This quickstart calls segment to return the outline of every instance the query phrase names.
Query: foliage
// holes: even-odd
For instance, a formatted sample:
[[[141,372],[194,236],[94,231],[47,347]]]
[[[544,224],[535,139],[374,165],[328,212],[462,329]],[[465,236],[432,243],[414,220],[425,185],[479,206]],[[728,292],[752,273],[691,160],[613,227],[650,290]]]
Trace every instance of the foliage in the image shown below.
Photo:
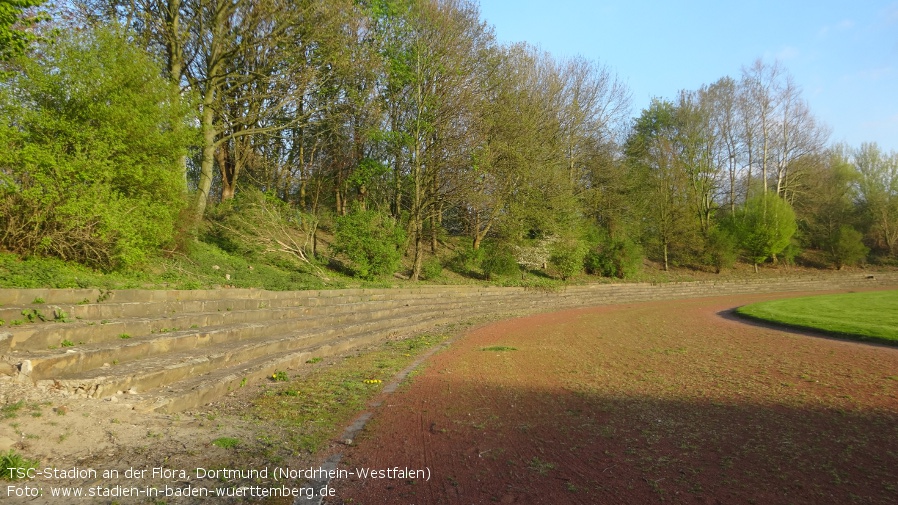
[[[0,0],[0,61],[8,60],[24,53],[28,44],[35,40],[36,36],[27,29],[47,18],[42,14],[26,16],[26,10],[40,6],[45,0]]]
[[[423,262],[421,274],[425,280],[432,280],[436,279],[442,275],[442,264],[439,258],[435,257],[431,257]]]
[[[584,265],[587,273],[607,277],[614,277],[622,279],[632,277],[639,273],[643,258],[643,253],[640,246],[628,238],[614,240],[606,236],[601,238],[598,244],[593,246],[587,253],[584,259]]]
[[[567,280],[582,272],[584,267],[584,259],[587,253],[587,246],[585,242],[576,237],[565,237],[556,241],[552,245],[549,261],[556,269],[563,280]]]
[[[810,166],[801,191],[805,196],[796,203],[795,210],[799,220],[799,230],[805,246],[825,251],[831,248],[841,227],[846,226],[856,227],[862,224],[856,203],[859,173],[848,160],[847,148],[835,147],[829,154]]]
[[[869,248],[864,245],[862,241],[863,235],[853,228],[847,225],[843,225],[839,229],[829,245],[828,252],[831,259],[838,269],[842,269],[843,266],[853,266],[864,260],[869,252]]]
[[[336,220],[334,251],[347,257],[351,263],[351,267],[355,275],[362,278],[369,279],[394,272],[399,268],[401,257],[400,248],[405,240],[405,232],[391,217],[373,210],[357,210]]]
[[[869,229],[869,236],[873,245],[880,250],[898,258],[898,153],[894,152],[886,154],[874,143],[863,143],[860,148],[853,151],[853,160],[857,173],[860,207],[864,212]]]
[[[479,269],[484,258],[485,248],[474,249],[466,242],[456,250],[456,254],[452,257],[447,266],[453,271],[461,275],[470,276],[475,271]]]
[[[104,29],[91,32],[69,33],[50,45],[44,45],[41,59],[22,62],[24,71],[9,79],[0,96],[0,142],[7,147],[0,154],[0,247],[24,256],[37,254],[72,260],[103,269],[127,268],[143,263],[171,241],[176,218],[183,202],[183,175],[177,164],[188,140],[174,125],[183,120],[179,97],[171,95],[171,88],[160,76],[159,66],[146,54],[126,41],[124,35]]]
[[[784,67],[759,61],[743,68],[741,78],[726,77],[668,99],[658,98],[631,123],[627,90],[609,68],[581,58],[559,59],[527,45],[501,45],[472,2],[302,0],[286,12],[279,1],[230,2],[213,9],[189,3],[173,10],[164,2],[78,1],[77,19],[58,20],[86,30],[64,34],[56,46],[39,40],[37,0],[0,0],[0,59],[18,56],[4,67],[22,69],[21,75],[4,75],[0,92],[0,246],[25,260],[0,276],[1,282],[35,266],[43,255],[79,261],[95,269],[136,272],[115,280],[100,273],[34,273],[45,283],[76,285],[100,282],[146,285],[162,282],[183,287],[260,284],[273,289],[332,284],[316,256],[320,220],[359,209],[386,209],[409,235],[402,252],[412,253],[411,280],[438,277],[437,250],[463,236],[472,243],[445,265],[467,276],[506,276],[552,264],[561,278],[576,275],[580,254],[589,273],[626,278],[639,270],[643,252],[665,266],[709,264],[719,271],[733,264],[733,240],[751,261],[788,259],[798,250],[774,236],[769,224],[747,223],[753,193],[774,194],[794,206],[805,246],[830,251],[843,224],[860,232],[875,256],[898,257],[898,157],[869,143],[827,158],[825,129],[811,114]],[[382,230],[359,240],[345,233],[336,251],[358,278],[373,279],[380,258],[395,257],[396,239]],[[615,238],[589,242],[585,252],[575,240],[561,240],[587,218]],[[128,34],[109,33],[102,23],[128,26]],[[155,55],[156,62],[126,41],[136,41]],[[184,121],[186,107],[198,117]]]
[[[724,269],[732,268],[735,263],[738,256],[738,243],[736,237],[727,230],[719,227],[716,227],[711,229],[708,235],[705,246],[706,262],[714,267],[718,274]]]
[[[749,199],[730,222],[729,226],[737,239],[741,249],[747,258],[756,265],[776,256],[789,246],[791,240],[797,229],[794,211],[788,203],[778,196],[772,193],[767,193]]]
[[[689,169],[692,165],[689,155],[694,140],[687,138],[688,124],[684,109],[667,100],[654,100],[648,109],[644,110],[637,120],[625,146],[627,161],[641,182],[638,191],[647,203],[642,241],[646,246],[651,257],[662,261],[666,271],[670,263],[685,262],[691,260],[699,242],[700,223],[691,217],[696,202],[690,191],[697,183]]]
[[[227,449],[231,449],[236,447],[241,444],[240,440],[232,437],[221,437],[212,441],[212,445],[222,448]]]
[[[483,248],[483,254],[480,267],[486,279],[492,279],[497,276],[509,276],[520,272],[520,268],[517,262],[514,249],[511,244],[501,241],[487,241]]]
[[[10,448],[8,452],[0,454],[0,469],[2,469],[2,473],[0,473],[0,478],[11,481],[21,479],[20,475],[31,469],[36,469],[38,465],[37,460],[28,460]]]

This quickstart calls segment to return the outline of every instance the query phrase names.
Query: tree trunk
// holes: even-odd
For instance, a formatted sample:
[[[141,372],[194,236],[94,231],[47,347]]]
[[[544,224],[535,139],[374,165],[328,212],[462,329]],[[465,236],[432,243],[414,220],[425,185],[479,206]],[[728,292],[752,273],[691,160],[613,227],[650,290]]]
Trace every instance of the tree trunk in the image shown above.
[[[212,182],[212,172],[214,161],[215,147],[214,113],[211,105],[213,100],[213,91],[207,90],[204,100],[201,120],[203,135],[203,143],[199,181],[195,209],[195,214],[198,219],[202,219],[208,202],[208,198]]]
[[[229,150],[228,143],[223,143],[216,151],[216,159],[221,175],[221,201],[223,202],[234,198],[236,187],[236,175],[237,171],[236,167],[237,159],[237,155]]]
[[[438,237],[437,230],[438,226],[437,217],[437,210],[435,205],[431,212],[430,217],[430,228],[431,226],[430,235],[430,239],[431,252],[436,255],[438,244]]]

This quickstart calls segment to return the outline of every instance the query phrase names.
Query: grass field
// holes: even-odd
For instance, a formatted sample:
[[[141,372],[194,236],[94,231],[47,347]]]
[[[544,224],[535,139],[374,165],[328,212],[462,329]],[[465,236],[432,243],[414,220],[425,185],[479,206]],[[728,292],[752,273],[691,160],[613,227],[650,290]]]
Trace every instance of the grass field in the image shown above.
[[[872,292],[825,295],[769,301],[743,306],[736,310],[737,315],[749,318],[794,327],[815,330],[838,336],[898,345],[898,291],[878,291]]]

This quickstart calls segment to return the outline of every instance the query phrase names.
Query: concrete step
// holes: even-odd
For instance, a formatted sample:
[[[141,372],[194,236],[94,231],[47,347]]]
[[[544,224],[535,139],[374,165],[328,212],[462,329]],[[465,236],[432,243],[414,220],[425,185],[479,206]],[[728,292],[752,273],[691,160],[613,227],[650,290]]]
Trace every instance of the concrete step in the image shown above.
[[[410,304],[397,307],[393,304],[380,304],[382,308],[372,307],[361,312],[356,305],[330,306],[325,314],[317,315],[300,314],[291,318],[261,318],[248,322],[242,322],[133,337],[127,339],[105,340],[68,348],[17,353],[17,358],[31,361],[33,379],[46,379],[66,373],[75,373],[101,367],[112,362],[123,363],[165,353],[196,350],[201,353],[203,348],[229,342],[269,338],[293,332],[374,320],[416,317],[422,314],[442,313],[457,310],[460,306],[453,301],[434,302],[428,299],[428,303]],[[257,312],[265,314],[269,311],[281,314],[280,310],[265,309]]]
[[[0,351],[35,351],[60,347],[65,340],[77,346],[106,342],[119,343],[123,334],[130,337],[208,327],[259,321],[266,321],[323,315],[337,316],[341,314],[363,312],[395,307],[416,307],[431,303],[462,303],[470,298],[481,302],[506,299],[502,294],[496,293],[478,295],[470,294],[459,297],[446,297],[439,293],[428,293],[423,296],[404,298],[376,299],[368,302],[368,296],[356,296],[320,298],[297,297],[293,299],[279,299],[277,304],[284,307],[257,307],[232,310],[230,304],[223,310],[217,307],[214,312],[179,312],[159,311],[163,314],[156,317],[125,317],[110,319],[36,323],[15,327],[11,332],[11,337],[0,343]],[[190,301],[199,309],[209,309],[209,304],[196,301]],[[102,310],[103,314],[114,315],[113,307]],[[118,306],[127,309],[136,304],[129,302]],[[213,307],[222,304],[215,300]],[[252,304],[260,303],[253,299]]]
[[[92,397],[100,398],[133,388],[143,391],[161,387],[197,375],[255,360],[263,360],[310,347],[375,333],[380,335],[394,332],[397,327],[408,328],[420,325],[432,325],[436,321],[447,322],[453,318],[438,312],[403,318],[389,318],[291,333],[275,338],[245,341],[229,341],[196,350],[187,350],[162,354],[113,366],[98,368],[76,373],[67,373],[48,380],[37,380],[38,385],[65,389],[71,392],[83,392]]]
[[[289,353],[267,356],[243,362],[231,367],[218,369],[204,374],[197,375],[156,390],[138,394],[140,399],[136,409],[143,411],[155,411],[171,413],[193,408],[209,403],[246,384],[256,383],[269,378],[277,371],[295,369],[305,365],[307,361],[316,358],[324,358],[346,352],[350,350],[379,343],[390,337],[397,338],[410,337],[456,321],[453,317],[438,317],[409,324],[399,329],[373,331],[329,341],[323,344],[299,349]]]

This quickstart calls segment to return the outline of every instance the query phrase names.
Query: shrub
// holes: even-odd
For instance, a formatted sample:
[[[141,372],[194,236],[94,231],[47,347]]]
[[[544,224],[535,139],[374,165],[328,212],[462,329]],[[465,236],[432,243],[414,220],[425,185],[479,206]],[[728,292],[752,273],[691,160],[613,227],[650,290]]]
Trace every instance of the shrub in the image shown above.
[[[458,248],[455,254],[447,265],[452,271],[462,275],[472,275],[472,271],[479,270],[484,257],[484,248],[473,249],[469,243],[463,246]]]
[[[208,239],[227,252],[246,258],[263,258],[284,268],[305,271],[310,264],[312,237],[318,223],[315,217],[300,211],[272,194],[253,189],[248,189],[237,194],[235,198],[217,206],[208,213],[209,221],[212,225],[207,235]]]
[[[555,267],[563,280],[567,280],[583,271],[584,265],[584,260],[587,253],[587,247],[584,242],[575,238],[569,238],[555,241],[551,247],[551,253],[548,261]]]
[[[399,268],[401,257],[400,249],[405,239],[405,234],[401,226],[397,225],[393,219],[386,215],[372,210],[357,210],[347,215],[337,218],[336,223],[334,248],[335,252],[345,255],[351,263],[351,268],[355,276],[368,279],[394,272]]]
[[[844,265],[853,266],[866,259],[870,249],[864,245],[862,241],[863,235],[852,227],[847,225],[842,225],[830,240],[828,251],[831,259],[838,269],[842,269]]]
[[[38,464],[37,460],[28,460],[11,449],[5,453],[0,453],[0,469],[3,469],[0,473],[0,478],[11,481],[24,478],[27,474],[29,470],[37,468]]]
[[[732,268],[735,263],[738,256],[737,250],[738,244],[736,239],[729,231],[719,228],[712,228],[707,238],[705,246],[705,257],[707,262],[715,268],[716,273],[720,273],[724,269]]]
[[[496,276],[506,276],[513,275],[521,271],[517,261],[513,247],[508,243],[497,241],[491,241],[485,243],[483,247],[482,258],[480,266],[486,279],[491,279]]]
[[[423,262],[422,269],[422,275],[424,279],[429,280],[433,280],[441,276],[443,267],[439,259],[440,258],[432,257]]]
[[[55,257],[109,270],[133,266],[143,262],[172,240],[175,221],[184,201],[184,173],[178,162],[188,143],[181,102],[150,56],[115,32],[101,30],[63,33],[54,43],[43,46],[40,59],[21,61],[22,70],[0,85],[0,166],[5,167],[0,173],[0,247],[23,256],[38,255]]]
[[[601,243],[588,251],[584,259],[584,265],[588,274],[620,278],[629,278],[638,274],[643,258],[642,248],[637,244],[628,238],[613,240],[606,237]]]
[[[795,214],[790,205],[774,193],[770,193],[750,198],[729,223],[728,228],[733,231],[745,256],[756,265],[776,256],[785,250],[790,244],[793,236],[797,230]]]

